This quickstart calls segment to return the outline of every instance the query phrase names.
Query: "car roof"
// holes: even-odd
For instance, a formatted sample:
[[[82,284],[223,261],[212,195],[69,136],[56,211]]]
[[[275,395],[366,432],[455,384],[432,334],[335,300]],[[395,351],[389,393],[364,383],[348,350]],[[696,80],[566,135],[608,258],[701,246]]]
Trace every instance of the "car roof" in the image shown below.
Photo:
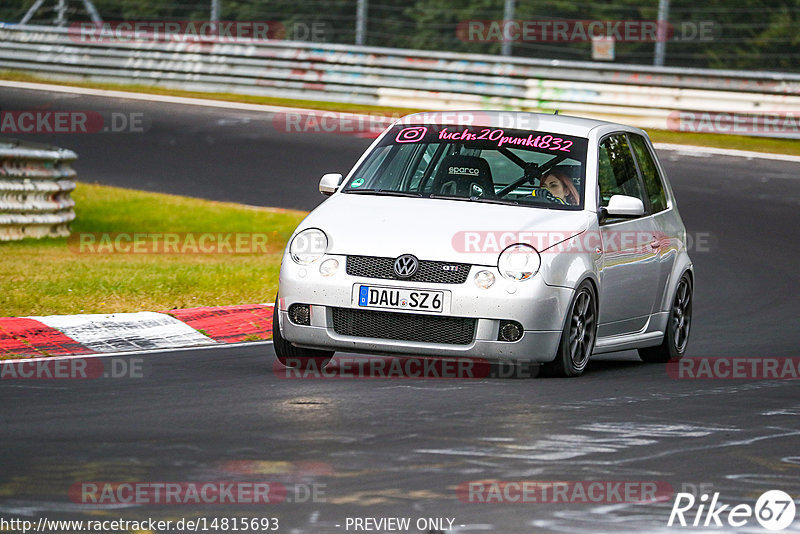
[[[437,111],[414,113],[401,118],[394,124],[428,124],[462,126],[478,126],[552,132],[581,137],[588,137],[590,131],[598,127],[607,127],[603,130],[624,130],[642,132],[638,128],[596,119],[561,115],[516,111],[455,110],[451,111]]]

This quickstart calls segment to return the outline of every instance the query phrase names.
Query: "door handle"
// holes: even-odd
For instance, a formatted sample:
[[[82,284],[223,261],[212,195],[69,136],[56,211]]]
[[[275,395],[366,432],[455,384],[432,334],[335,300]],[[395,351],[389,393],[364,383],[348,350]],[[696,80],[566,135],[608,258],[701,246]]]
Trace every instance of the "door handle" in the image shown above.
[[[660,248],[661,244],[660,240],[658,240],[654,235],[653,239],[650,244],[651,248],[656,249]]]

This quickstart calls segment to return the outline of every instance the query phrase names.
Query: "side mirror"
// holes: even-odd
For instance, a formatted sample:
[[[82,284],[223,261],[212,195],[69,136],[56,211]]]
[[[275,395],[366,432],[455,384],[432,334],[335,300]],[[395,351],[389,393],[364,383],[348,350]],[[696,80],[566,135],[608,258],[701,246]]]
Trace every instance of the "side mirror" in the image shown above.
[[[329,196],[336,192],[336,191],[341,184],[343,179],[343,175],[339,173],[329,173],[324,175],[323,175],[319,183],[319,189],[320,193],[324,195]]]
[[[622,195],[613,195],[610,199],[607,207],[603,208],[603,212],[606,217],[633,218],[644,215],[644,206],[641,199],[634,197]]]

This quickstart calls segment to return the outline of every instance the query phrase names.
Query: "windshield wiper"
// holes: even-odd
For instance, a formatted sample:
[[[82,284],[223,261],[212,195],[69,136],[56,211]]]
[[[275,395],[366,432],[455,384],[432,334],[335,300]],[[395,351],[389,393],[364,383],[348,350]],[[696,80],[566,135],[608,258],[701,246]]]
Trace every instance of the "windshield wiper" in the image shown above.
[[[509,205],[519,205],[519,201],[482,197],[467,197],[443,195],[430,195],[429,198],[436,199],[442,199],[466,201],[474,202]]]
[[[377,189],[350,189],[345,191],[345,193],[366,194],[381,195],[386,196],[390,196],[413,197],[418,198],[422,197],[422,194],[409,192]]]
[[[514,200],[494,198],[478,197],[471,197],[469,200],[473,202],[489,203],[493,204],[514,205],[519,205],[519,202]]]

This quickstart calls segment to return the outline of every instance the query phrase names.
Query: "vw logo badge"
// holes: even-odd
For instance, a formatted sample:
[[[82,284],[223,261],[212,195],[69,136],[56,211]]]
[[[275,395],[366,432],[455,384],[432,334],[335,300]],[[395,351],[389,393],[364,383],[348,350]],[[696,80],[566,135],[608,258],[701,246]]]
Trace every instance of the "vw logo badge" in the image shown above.
[[[418,261],[416,257],[407,253],[397,258],[394,263],[394,270],[398,277],[403,278],[408,278],[414,275],[418,268]]]

